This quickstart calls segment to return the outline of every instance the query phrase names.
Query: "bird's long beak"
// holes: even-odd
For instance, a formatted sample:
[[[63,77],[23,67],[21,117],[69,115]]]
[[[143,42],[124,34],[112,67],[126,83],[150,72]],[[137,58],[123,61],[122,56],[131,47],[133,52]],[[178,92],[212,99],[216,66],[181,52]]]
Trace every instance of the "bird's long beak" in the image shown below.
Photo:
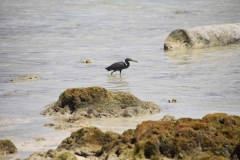
[[[132,60],[131,61],[139,63],[137,62],[139,61]]]

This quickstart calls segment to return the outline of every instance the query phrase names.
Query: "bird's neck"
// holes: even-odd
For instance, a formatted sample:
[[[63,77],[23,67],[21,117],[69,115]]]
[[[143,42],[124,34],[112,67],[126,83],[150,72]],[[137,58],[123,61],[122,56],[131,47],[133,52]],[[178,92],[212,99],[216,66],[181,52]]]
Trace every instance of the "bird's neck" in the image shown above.
[[[125,61],[126,63],[126,67],[127,69],[130,65],[131,64],[127,61]]]

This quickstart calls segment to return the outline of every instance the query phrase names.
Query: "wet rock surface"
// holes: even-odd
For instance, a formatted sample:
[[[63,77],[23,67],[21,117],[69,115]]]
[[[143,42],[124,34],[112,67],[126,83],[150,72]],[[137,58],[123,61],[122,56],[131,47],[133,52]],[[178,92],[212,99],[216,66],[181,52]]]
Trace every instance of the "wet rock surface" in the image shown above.
[[[199,48],[205,48],[215,46],[220,46],[229,44],[240,41],[240,23],[236,23],[234,24],[228,24],[216,25],[202,26],[184,29],[177,29],[170,33],[166,40],[165,41],[164,46],[164,50],[174,50],[192,48],[194,49]]]
[[[60,160],[78,160],[77,156],[75,154],[68,152],[64,151],[62,152],[58,152],[54,150],[51,149],[46,152],[40,153],[42,152],[36,152],[31,155],[27,158],[24,160],[41,160],[45,159]]]
[[[104,133],[99,129],[95,127],[88,127],[78,130],[77,132],[73,132],[70,137],[65,139],[58,147],[57,150],[67,150],[72,152],[76,154],[77,155],[85,157],[93,156],[97,156],[102,154],[103,147],[116,139],[118,139],[119,135],[119,134],[108,131]]]
[[[136,97],[130,93],[108,91],[104,88],[100,87],[89,87],[87,88],[76,88],[68,89],[61,94],[57,102],[49,105],[47,107],[41,114],[46,115],[51,115],[59,118],[63,117],[61,121],[67,124],[77,125],[78,121],[80,125],[84,120],[84,118],[100,118],[123,117],[129,117],[138,116],[157,113],[160,112],[160,107],[152,102],[141,101]]]
[[[4,140],[0,140],[0,156],[5,156],[9,154],[16,153],[17,152],[17,148],[15,146],[10,140],[6,139]]]
[[[64,151],[70,152],[76,155],[88,158],[89,159],[100,159],[123,160],[127,159],[131,160],[136,159],[181,159],[188,160],[192,159],[197,160],[211,160],[215,159],[224,160],[232,158],[232,159],[236,159],[239,154],[238,152],[239,148],[240,122],[240,116],[229,116],[223,113],[216,113],[207,115],[201,119],[181,118],[176,121],[145,121],[138,125],[136,129],[130,129],[121,134],[110,132],[103,132],[95,127],[86,127],[72,133],[71,136],[62,141],[56,150],[52,150],[56,155]],[[46,153],[42,153],[42,156],[49,157]]]

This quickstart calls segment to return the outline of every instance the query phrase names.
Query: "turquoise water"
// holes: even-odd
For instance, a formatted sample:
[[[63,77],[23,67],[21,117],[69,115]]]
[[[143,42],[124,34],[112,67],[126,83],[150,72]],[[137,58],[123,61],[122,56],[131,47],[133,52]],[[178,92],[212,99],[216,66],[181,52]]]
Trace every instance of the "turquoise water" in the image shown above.
[[[66,131],[60,132],[43,126],[44,124],[52,122],[52,119],[39,115],[45,106],[57,100],[60,94],[68,88],[77,87],[102,86],[109,90],[113,90],[131,92],[140,99],[157,103],[162,109],[162,113],[146,117],[140,117],[132,119],[117,120],[91,120],[91,124],[99,127],[104,130],[112,130],[120,133],[128,128],[133,128],[143,120],[151,119],[155,120],[161,118],[166,114],[171,114],[177,118],[182,117],[200,118],[209,113],[222,112],[229,114],[240,115],[239,101],[240,89],[239,70],[240,44],[235,44],[222,47],[216,47],[205,49],[171,52],[164,52],[163,47],[164,42],[170,32],[178,28],[183,28],[214,24],[235,23],[239,22],[240,10],[240,4],[238,0],[186,1],[169,0],[157,1],[87,1],[58,0],[52,1],[37,1],[33,0],[13,1],[2,0],[0,4],[0,74],[0,139],[9,138],[20,148],[18,154],[13,158],[20,157],[24,158],[35,151],[40,151],[56,147],[61,141],[51,141],[53,135],[62,139],[71,133]],[[130,68],[122,71],[122,78],[117,72],[112,76],[104,68],[113,63],[123,60],[128,57],[140,62],[131,64]],[[31,149],[24,143],[31,141],[34,137],[50,134],[49,146],[38,145]],[[24,82],[10,83],[9,80],[26,74],[34,74],[40,76],[43,80],[32,82]],[[84,64],[79,61],[91,58],[93,64]],[[177,99],[177,103],[168,103],[172,98]]]

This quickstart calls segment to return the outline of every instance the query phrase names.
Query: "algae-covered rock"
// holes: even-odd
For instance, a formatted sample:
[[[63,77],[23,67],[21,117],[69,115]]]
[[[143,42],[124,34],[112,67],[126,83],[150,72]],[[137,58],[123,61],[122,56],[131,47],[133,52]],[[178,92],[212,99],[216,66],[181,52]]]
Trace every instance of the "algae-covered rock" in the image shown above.
[[[48,106],[46,110],[41,113],[47,115],[64,115],[77,116],[81,116],[89,118],[115,117],[129,117],[156,113],[160,112],[160,107],[152,102],[148,102],[142,101],[130,93],[122,92],[118,92],[108,91],[104,88],[100,87],[90,87],[86,88],[74,88],[68,89],[61,94],[57,102],[53,104]]]
[[[15,153],[17,152],[17,148],[15,146],[10,140],[6,139],[4,140],[0,140],[0,155],[5,155]]]
[[[79,142],[75,141],[79,134],[74,133],[71,138],[64,141],[65,144],[69,142],[67,146],[71,146],[71,150],[77,151],[79,148],[88,144],[92,143],[96,146],[99,144],[98,150],[94,152],[96,154],[86,154],[86,157],[91,156],[97,157],[100,159],[159,159],[163,158],[176,159],[194,159],[198,160],[209,159],[229,159],[232,152],[233,154],[238,143],[240,132],[240,117],[236,116],[229,116],[225,114],[210,114],[200,119],[182,118],[177,120],[176,122],[172,121],[146,121],[137,126],[136,130],[129,130],[118,136],[113,137],[108,141],[104,141],[104,133],[98,130],[97,137],[91,136],[89,140],[82,140]],[[70,148],[59,145],[66,149]]]
[[[184,29],[177,29],[170,33],[169,35],[165,41],[164,46],[164,50],[174,50],[183,49],[194,48],[192,49],[201,48],[205,48],[215,46],[219,46],[226,45],[231,43],[238,42],[240,41],[240,23],[234,23],[236,24],[231,24],[213,25],[196,27]]]
[[[210,114],[200,119],[182,118],[177,120],[176,122],[166,121],[147,121],[138,126],[135,132],[134,137],[136,140],[136,155],[140,155],[146,158],[154,159],[154,157],[160,157],[164,156],[169,158],[182,159],[214,159],[208,157],[219,157],[219,159],[223,159],[230,158],[231,154],[236,146],[238,142],[240,133],[240,117],[236,116],[229,116],[226,114]]]

